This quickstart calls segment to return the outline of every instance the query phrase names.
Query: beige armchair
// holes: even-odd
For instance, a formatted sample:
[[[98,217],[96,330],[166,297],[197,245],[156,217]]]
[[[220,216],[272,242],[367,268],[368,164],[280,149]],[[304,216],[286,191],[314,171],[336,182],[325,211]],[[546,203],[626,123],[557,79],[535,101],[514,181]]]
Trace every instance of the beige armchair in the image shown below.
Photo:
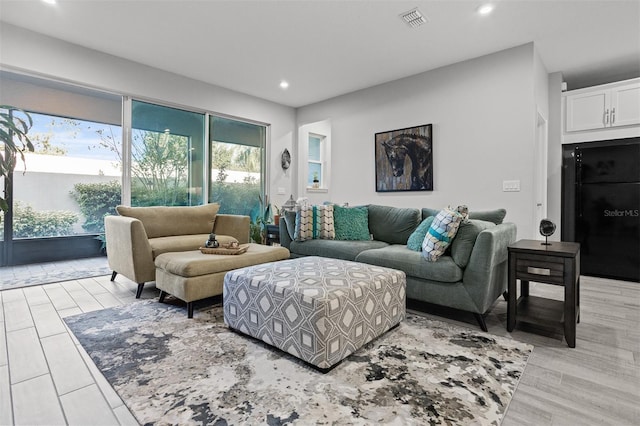
[[[241,243],[249,242],[250,220],[248,216],[218,214],[219,204],[207,204],[202,206],[174,207],[138,207],[116,206],[119,216],[105,216],[105,233],[108,263],[113,272],[111,277],[112,281],[120,274],[137,283],[136,299],[141,295],[145,282],[155,281],[155,258],[162,253],[196,250],[204,244],[210,232],[234,237]]]

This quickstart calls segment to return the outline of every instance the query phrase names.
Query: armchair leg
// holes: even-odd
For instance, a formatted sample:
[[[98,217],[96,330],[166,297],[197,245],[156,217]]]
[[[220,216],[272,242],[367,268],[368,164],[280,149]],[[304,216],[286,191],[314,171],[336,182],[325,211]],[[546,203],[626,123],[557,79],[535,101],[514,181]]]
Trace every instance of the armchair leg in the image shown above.
[[[139,299],[143,290],[144,285],[144,281],[143,283],[138,283],[138,285],[136,293],[136,298]]]
[[[188,318],[193,318],[193,314],[194,310],[193,302],[187,302]]]
[[[159,302],[162,303],[163,303],[167,294],[165,291],[161,290],[159,297]]]
[[[118,273],[115,271],[113,271],[111,277],[110,281],[114,281]]]
[[[483,315],[476,313],[474,313],[474,315],[483,332],[487,332],[488,330],[485,320]]]

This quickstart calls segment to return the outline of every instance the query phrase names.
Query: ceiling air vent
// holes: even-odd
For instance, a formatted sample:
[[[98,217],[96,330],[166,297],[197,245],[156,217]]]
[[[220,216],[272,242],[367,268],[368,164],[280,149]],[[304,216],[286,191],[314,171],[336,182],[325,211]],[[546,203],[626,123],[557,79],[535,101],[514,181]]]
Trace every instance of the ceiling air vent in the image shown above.
[[[415,8],[411,10],[401,14],[400,16],[407,24],[413,28],[416,28],[423,24],[427,22],[427,18],[417,9],[419,8]]]

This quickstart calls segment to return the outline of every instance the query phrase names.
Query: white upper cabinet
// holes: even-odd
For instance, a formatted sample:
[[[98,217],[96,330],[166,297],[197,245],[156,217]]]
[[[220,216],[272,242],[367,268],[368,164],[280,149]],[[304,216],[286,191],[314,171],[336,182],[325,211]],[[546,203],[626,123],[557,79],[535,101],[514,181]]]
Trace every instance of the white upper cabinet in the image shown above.
[[[614,126],[640,125],[640,81],[629,85],[622,86],[612,91],[611,98],[611,125]]]
[[[566,131],[569,132],[605,128],[609,123],[609,119],[608,114],[611,95],[609,90],[598,90],[593,92],[582,93],[566,96]]]
[[[565,116],[565,132],[578,132],[615,127],[640,125],[640,78],[617,84],[606,85],[566,92],[565,97],[566,101]]]

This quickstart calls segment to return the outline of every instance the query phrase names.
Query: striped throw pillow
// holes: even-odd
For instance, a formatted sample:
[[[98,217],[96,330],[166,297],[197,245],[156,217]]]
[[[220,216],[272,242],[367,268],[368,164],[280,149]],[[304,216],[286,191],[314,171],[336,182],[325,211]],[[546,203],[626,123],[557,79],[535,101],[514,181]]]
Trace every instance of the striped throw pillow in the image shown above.
[[[335,239],[335,231],[333,213],[333,205],[315,205],[313,206],[301,206],[297,207],[294,236],[294,241],[304,241],[312,239]]]

